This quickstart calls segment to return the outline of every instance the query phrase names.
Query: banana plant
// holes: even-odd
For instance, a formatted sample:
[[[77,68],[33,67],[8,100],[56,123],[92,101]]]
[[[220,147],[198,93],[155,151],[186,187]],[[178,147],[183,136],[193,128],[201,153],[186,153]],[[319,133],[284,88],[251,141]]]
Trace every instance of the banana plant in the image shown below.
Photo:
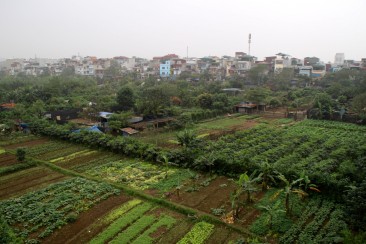
[[[252,193],[258,191],[257,183],[258,184],[262,179],[262,175],[264,174],[260,173],[259,175],[255,176],[256,175],[256,171],[255,171],[250,175],[248,175],[247,172],[241,175],[237,183],[243,191],[247,193],[247,203],[253,202],[252,201],[252,196],[251,198]]]
[[[267,221],[269,226],[269,229],[272,230],[272,226],[273,216],[279,213],[284,212],[285,212],[284,210],[280,209],[279,208],[280,201],[278,201],[273,205],[259,205],[258,207],[262,210],[268,213],[269,216]]]
[[[268,188],[268,186],[271,182],[274,183],[276,182],[275,178],[278,174],[278,173],[274,168],[272,164],[268,163],[267,159],[259,164],[259,167],[262,174],[262,191],[266,191]]]
[[[290,196],[293,194],[297,194],[301,196],[302,197],[304,197],[308,195],[306,192],[299,188],[296,188],[296,185],[300,184],[304,179],[303,178],[299,178],[291,182],[286,179],[284,175],[280,174],[278,177],[279,179],[285,183],[285,187],[278,192],[281,193],[283,192],[285,195],[285,203],[286,213],[287,215],[291,215],[290,202]]]

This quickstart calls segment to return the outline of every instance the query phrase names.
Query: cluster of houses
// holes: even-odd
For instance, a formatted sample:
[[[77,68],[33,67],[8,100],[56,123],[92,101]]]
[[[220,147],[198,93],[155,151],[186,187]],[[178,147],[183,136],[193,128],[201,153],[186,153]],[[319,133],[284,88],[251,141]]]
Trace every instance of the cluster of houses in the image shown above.
[[[255,57],[242,52],[236,52],[234,56],[210,56],[202,58],[195,58],[191,57],[181,58],[175,54],[169,54],[164,56],[156,57],[150,60],[144,58],[119,56],[112,58],[99,58],[91,56],[86,57],[74,56],[72,58],[54,59],[35,58],[27,60],[25,59],[10,59],[0,62],[0,71],[4,72],[9,75],[15,75],[22,74],[35,76],[47,74],[57,76],[67,69],[77,75],[86,76],[93,76],[101,78],[109,75],[107,71],[112,64],[118,65],[121,75],[128,73],[134,73],[138,78],[157,77],[173,79],[183,73],[191,75],[198,74],[209,74],[212,80],[222,80],[231,76],[246,76],[247,72],[252,68],[261,65],[266,68],[263,72],[279,72],[285,68],[293,68],[298,74],[314,78],[323,76],[328,72],[335,72],[345,68],[350,69],[366,69],[366,57],[360,61],[346,60],[343,53],[336,53],[334,63],[325,63],[316,57],[307,57],[303,59],[299,59],[283,53],[279,53],[275,55],[266,57],[261,62]]]

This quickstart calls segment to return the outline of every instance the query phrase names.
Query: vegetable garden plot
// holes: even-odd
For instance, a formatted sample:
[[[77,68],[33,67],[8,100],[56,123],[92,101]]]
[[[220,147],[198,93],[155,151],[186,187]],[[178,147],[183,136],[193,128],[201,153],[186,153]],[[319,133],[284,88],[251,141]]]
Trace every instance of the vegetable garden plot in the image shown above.
[[[5,153],[1,153],[0,156],[0,167],[4,167],[12,165],[19,163],[18,162],[15,155],[10,154],[3,152]]]
[[[139,161],[132,161],[122,160],[116,162],[108,163],[85,171],[86,174],[113,181],[113,182],[124,183],[135,189],[141,190],[152,189],[156,189],[164,191],[168,190],[186,179],[190,176],[189,172],[186,170],[171,168],[166,168],[162,166],[154,165]]]
[[[119,194],[119,190],[116,189],[107,184],[102,183],[98,183],[80,178],[73,178],[61,182],[50,185],[44,189],[28,193],[18,198],[11,199],[0,202],[0,212],[10,226],[14,229],[16,234],[20,237],[27,239],[31,237],[31,239],[42,239],[52,234],[54,230],[61,227],[66,224],[75,220],[80,212],[85,211],[97,203],[105,199],[114,194]]]
[[[27,149],[27,155],[43,160],[49,160],[56,159],[76,153],[87,149],[86,147],[79,145],[75,145],[70,143],[58,141],[50,141],[50,142],[30,148]]]
[[[340,232],[346,228],[346,225],[343,219],[343,211],[340,210],[339,207],[332,202],[324,200],[318,198],[310,201],[303,213],[301,217],[292,226],[280,239],[280,243],[292,243],[296,242],[301,243],[331,243],[338,238],[340,238]]]
[[[120,207],[125,205],[125,203],[132,201],[130,197],[122,193],[119,195],[114,195],[105,200],[98,203],[86,211],[80,213],[76,221],[68,224],[57,230],[50,236],[42,240],[42,243],[48,244],[63,243],[87,243],[95,236],[108,226],[114,219],[109,217],[114,217],[119,213]]]
[[[18,172],[3,176],[0,179],[0,199],[4,199],[8,198],[12,196],[17,196],[31,190],[33,191],[39,189],[48,185],[65,179],[65,176],[59,173],[53,171],[49,169],[41,167],[34,167],[29,169],[23,170]]]
[[[64,167],[70,167],[71,169],[81,173],[83,173],[86,171],[105,164],[114,162],[119,161],[126,158],[120,155],[107,152],[101,152],[96,154],[91,158],[87,157],[87,159],[83,160],[83,158],[77,158],[71,161],[65,165],[63,164],[60,166]]]
[[[364,128],[356,125],[332,122],[328,125],[325,121],[302,121],[286,128],[273,128],[266,126],[258,126],[251,130],[239,132],[234,135],[226,136],[221,138],[215,142],[210,141],[203,150],[207,155],[211,155],[216,158],[215,163],[212,168],[221,173],[251,171],[258,168],[259,163],[267,161],[273,165],[275,169],[288,177],[299,175],[303,170],[315,183],[326,187],[339,184],[341,179],[352,177],[359,177],[357,170],[350,171],[350,169],[357,169],[359,160],[366,156],[366,138]]]
[[[46,138],[41,138],[33,135],[20,133],[16,133],[16,134],[8,136],[0,136],[0,146],[4,146],[7,149],[14,149],[18,147],[30,147],[42,144],[48,141],[48,139]]]
[[[196,224],[193,227],[178,243],[179,244],[188,244],[192,243],[199,244],[205,243],[205,242],[210,236],[213,232],[214,228],[214,225],[208,223],[203,221]]]
[[[80,151],[70,155],[56,159],[51,160],[50,162],[54,163],[61,167],[66,168],[70,168],[79,166],[83,164],[86,164],[93,160],[99,159],[99,158],[103,157],[104,153],[98,151],[92,150],[83,150],[85,151]]]
[[[170,216],[167,212],[161,211],[157,214],[153,212],[154,206],[149,203],[135,199],[124,204],[106,216],[95,224],[95,226],[101,225],[106,223],[110,223],[110,225],[97,235],[89,242],[92,244],[103,243],[107,242],[112,243],[152,243],[159,239],[163,233],[171,228],[177,221],[174,217]]]
[[[202,178],[198,180],[192,179],[188,180],[181,188],[179,197],[175,194],[171,194],[169,197],[170,200],[186,206],[191,207],[198,209],[207,213],[212,213],[212,209],[216,209],[223,208],[224,212],[231,210],[230,201],[230,195],[236,188],[233,181],[221,176],[217,177],[207,177]]]

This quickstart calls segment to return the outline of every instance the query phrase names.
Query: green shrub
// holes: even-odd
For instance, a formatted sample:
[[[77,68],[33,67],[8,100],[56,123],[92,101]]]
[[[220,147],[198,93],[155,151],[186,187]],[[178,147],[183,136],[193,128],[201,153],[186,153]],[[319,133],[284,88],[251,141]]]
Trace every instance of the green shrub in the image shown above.
[[[25,160],[26,152],[25,148],[17,148],[16,151],[16,155],[18,162],[23,162]]]

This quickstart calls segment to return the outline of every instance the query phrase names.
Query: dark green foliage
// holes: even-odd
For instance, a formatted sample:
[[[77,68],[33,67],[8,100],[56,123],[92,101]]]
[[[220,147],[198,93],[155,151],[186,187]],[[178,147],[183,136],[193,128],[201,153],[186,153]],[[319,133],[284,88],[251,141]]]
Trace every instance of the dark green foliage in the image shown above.
[[[204,93],[200,95],[197,98],[197,102],[200,107],[204,109],[208,109],[212,108],[213,102],[213,98],[212,94],[206,93]]]
[[[133,90],[129,87],[123,87],[118,91],[117,96],[117,102],[122,109],[126,111],[127,111],[134,108],[135,104],[135,95]]]
[[[347,196],[346,194],[345,199],[347,206],[346,210],[348,218],[352,225],[354,229],[362,230],[365,231],[366,229],[366,214],[362,214],[366,212],[366,180],[363,180],[359,185],[350,187],[347,191]]]
[[[180,145],[187,147],[191,147],[195,146],[198,142],[197,136],[195,132],[192,130],[185,130],[178,133],[177,134],[177,139]]]
[[[10,244],[23,243],[23,241],[15,235],[14,231],[13,230],[7,223],[3,216],[4,215],[0,215],[0,243],[6,244]]]
[[[25,148],[17,148],[16,151],[16,155],[18,162],[23,162],[25,159],[26,152]]]
[[[0,170],[0,176],[12,173],[25,169],[32,167],[33,167],[37,164],[33,163],[35,162],[29,161],[28,162],[19,164],[9,165],[11,166],[1,167]]]

